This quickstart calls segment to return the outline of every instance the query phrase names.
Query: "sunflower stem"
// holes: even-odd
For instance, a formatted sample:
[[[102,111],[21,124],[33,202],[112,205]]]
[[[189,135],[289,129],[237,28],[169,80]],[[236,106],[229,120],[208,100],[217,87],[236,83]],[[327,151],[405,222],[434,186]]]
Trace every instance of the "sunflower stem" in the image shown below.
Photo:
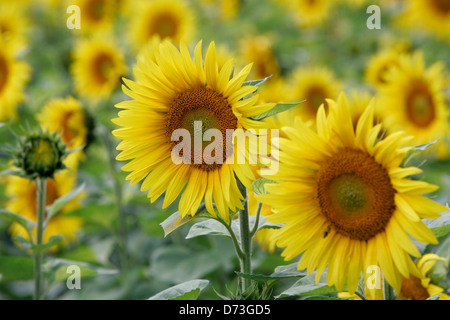
[[[36,244],[38,247],[34,252],[34,273],[35,283],[34,300],[40,300],[41,298],[42,272],[41,268],[43,257],[43,253],[39,246],[43,244],[44,222],[45,215],[46,193],[46,178],[37,178],[36,181],[37,210],[37,233]]]
[[[239,214],[240,228],[241,244],[241,248],[243,255],[240,260],[241,264],[241,272],[245,274],[251,274],[252,270],[251,269],[251,250],[252,252],[251,243],[251,237],[249,219],[248,207],[248,203],[249,202],[245,201],[244,209]],[[242,276],[242,284],[241,282],[243,292],[246,291],[250,284],[250,280]]]
[[[250,233],[251,239],[255,235],[258,230],[259,225],[260,215],[262,207],[262,203],[258,203],[256,215],[255,223]]]
[[[119,181],[115,169],[115,156],[113,150],[115,149],[109,135],[108,131],[102,127],[102,134],[104,143],[107,153],[110,173],[113,178],[113,184],[115,195],[117,208],[118,228],[119,229],[118,236],[118,244],[122,270],[126,272],[128,268],[127,240],[126,218],[125,213],[123,207],[123,195],[121,183]]]

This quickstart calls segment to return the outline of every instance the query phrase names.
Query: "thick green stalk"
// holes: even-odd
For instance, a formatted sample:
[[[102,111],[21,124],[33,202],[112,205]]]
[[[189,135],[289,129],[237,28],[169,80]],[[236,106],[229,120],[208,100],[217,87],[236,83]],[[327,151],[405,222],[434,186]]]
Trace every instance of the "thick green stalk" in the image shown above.
[[[43,253],[39,247],[43,244],[44,222],[45,216],[46,194],[46,178],[37,178],[36,183],[37,205],[37,233],[36,244],[38,248],[34,253],[35,260],[34,267],[35,288],[34,297],[35,300],[39,300],[41,298],[42,276],[42,272],[41,268],[43,257]]]

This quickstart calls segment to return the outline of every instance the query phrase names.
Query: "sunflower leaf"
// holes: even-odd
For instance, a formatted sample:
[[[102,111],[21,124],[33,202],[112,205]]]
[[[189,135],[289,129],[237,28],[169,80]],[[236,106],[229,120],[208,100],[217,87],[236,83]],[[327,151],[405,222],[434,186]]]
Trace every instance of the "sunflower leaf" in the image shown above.
[[[407,152],[401,164],[399,165],[402,167],[406,167],[412,158],[436,143],[439,139],[439,138],[431,142],[424,144],[411,147],[411,149],[407,151]]]
[[[47,223],[55,216],[68,204],[81,194],[85,189],[85,184],[83,184],[74,190],[62,196],[57,199],[50,205],[46,207],[47,212],[47,216],[45,224],[49,224]]]
[[[191,280],[174,286],[164,290],[156,294],[147,300],[196,300],[200,294],[202,290],[206,288],[209,284],[209,280],[198,279],[194,279],[196,280]]]
[[[0,283],[4,282],[17,281],[30,280],[34,278],[34,262],[32,258],[28,257],[14,257],[0,257]]]
[[[277,114],[288,110],[297,106],[307,100],[304,100],[300,102],[290,103],[278,103],[271,109],[259,115],[251,117],[250,119],[252,120],[259,121],[267,118]]]
[[[259,86],[266,82],[266,81],[272,77],[273,76],[269,76],[262,79],[253,80],[245,81],[242,86]]]
[[[0,219],[4,219],[18,223],[24,227],[26,229],[30,231],[31,230],[35,227],[35,223],[29,219],[25,217],[4,209],[0,209]]]
[[[268,183],[275,183],[277,182],[266,178],[261,178],[256,180],[252,183],[252,186],[253,190],[256,195],[266,194],[267,192],[264,187],[265,184]]]
[[[326,278],[326,274],[323,275],[318,283],[316,283],[315,278],[315,272],[310,275],[308,275],[302,278],[295,283],[289,288],[277,296],[275,296],[276,299],[288,297],[299,296],[307,296],[327,294],[332,293],[336,293],[337,291],[335,287],[331,287],[327,285]]]
[[[194,219],[199,217],[212,218],[212,217],[209,213],[205,211],[205,204],[201,204],[197,212],[194,216],[188,215],[184,216],[186,217],[181,217],[178,211],[169,216],[168,218],[161,223],[160,224],[164,231],[164,237],[165,237],[175,230],[189,222]]]

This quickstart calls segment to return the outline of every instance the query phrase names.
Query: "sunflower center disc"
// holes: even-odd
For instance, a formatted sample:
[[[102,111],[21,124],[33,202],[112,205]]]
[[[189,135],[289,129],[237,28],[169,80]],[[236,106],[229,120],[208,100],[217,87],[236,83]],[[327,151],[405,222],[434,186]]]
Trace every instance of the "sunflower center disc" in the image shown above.
[[[102,18],[104,14],[105,1],[103,0],[91,0],[87,5],[87,9],[86,11],[89,17],[92,21],[100,21]]]
[[[169,14],[162,14],[158,16],[154,22],[153,30],[150,34],[157,34],[162,38],[160,39],[164,39],[168,37],[170,38],[174,38],[178,31],[178,22],[176,18]]]
[[[427,127],[435,118],[435,109],[432,97],[427,87],[422,84],[417,84],[412,89],[407,97],[406,102],[406,111],[409,118],[414,124],[420,127]]]
[[[6,84],[8,76],[8,66],[5,60],[1,55],[0,58],[0,93]]]
[[[322,212],[330,223],[339,233],[356,240],[368,240],[384,230],[395,209],[394,191],[387,171],[369,155],[359,150],[343,149],[325,161],[316,175],[317,187],[317,196]]]
[[[178,129],[184,129],[189,132],[191,139],[191,164],[205,171],[211,171],[219,168],[232,153],[232,148],[227,149],[227,145],[232,145],[232,135],[227,135],[227,129],[237,130],[237,119],[227,101],[221,94],[209,88],[201,87],[199,88],[186,90],[173,100],[167,119],[167,135],[170,140],[174,131]],[[221,148],[222,154],[220,160],[213,163],[206,161],[209,154],[204,152],[206,147],[211,144],[220,144],[220,148],[214,148],[211,153],[211,157],[215,157],[215,151]],[[217,137],[204,141],[203,136],[208,129],[217,129],[221,136],[221,141],[214,141]],[[194,149],[196,139],[201,139],[201,152]],[[202,156],[201,163],[195,158],[199,156],[199,152]],[[176,141],[170,141],[174,146],[179,142]],[[201,137],[197,137],[197,133],[201,133]]]
[[[446,0],[432,0],[431,3],[437,10],[438,11],[446,15],[450,13],[450,1]]]
[[[314,117],[315,117],[318,109],[319,109],[320,105],[324,103],[326,108],[325,98],[326,99],[327,98],[326,93],[323,88],[317,87],[311,87],[306,94],[305,98],[306,100],[307,108],[310,114]]]
[[[409,279],[404,278],[402,279],[402,283],[401,292],[405,299],[412,300],[425,300],[429,298],[429,294],[427,290],[422,284],[420,279],[414,276],[410,275]]]
[[[102,84],[110,80],[110,76],[111,72],[114,67],[114,63],[111,57],[108,55],[104,53],[100,53],[93,61],[93,68],[96,79],[97,78],[98,82]]]

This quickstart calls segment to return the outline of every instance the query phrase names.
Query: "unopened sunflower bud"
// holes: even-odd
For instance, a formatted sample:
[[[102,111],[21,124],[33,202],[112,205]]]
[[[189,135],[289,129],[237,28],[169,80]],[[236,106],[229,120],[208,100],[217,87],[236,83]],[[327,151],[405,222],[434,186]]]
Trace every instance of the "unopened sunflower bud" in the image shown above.
[[[52,178],[55,172],[65,168],[63,161],[67,155],[66,147],[57,133],[51,133],[39,131],[38,132],[26,135],[19,143],[19,146],[13,154],[15,158],[14,161],[14,166],[21,170],[21,174],[31,179],[42,178]]]

